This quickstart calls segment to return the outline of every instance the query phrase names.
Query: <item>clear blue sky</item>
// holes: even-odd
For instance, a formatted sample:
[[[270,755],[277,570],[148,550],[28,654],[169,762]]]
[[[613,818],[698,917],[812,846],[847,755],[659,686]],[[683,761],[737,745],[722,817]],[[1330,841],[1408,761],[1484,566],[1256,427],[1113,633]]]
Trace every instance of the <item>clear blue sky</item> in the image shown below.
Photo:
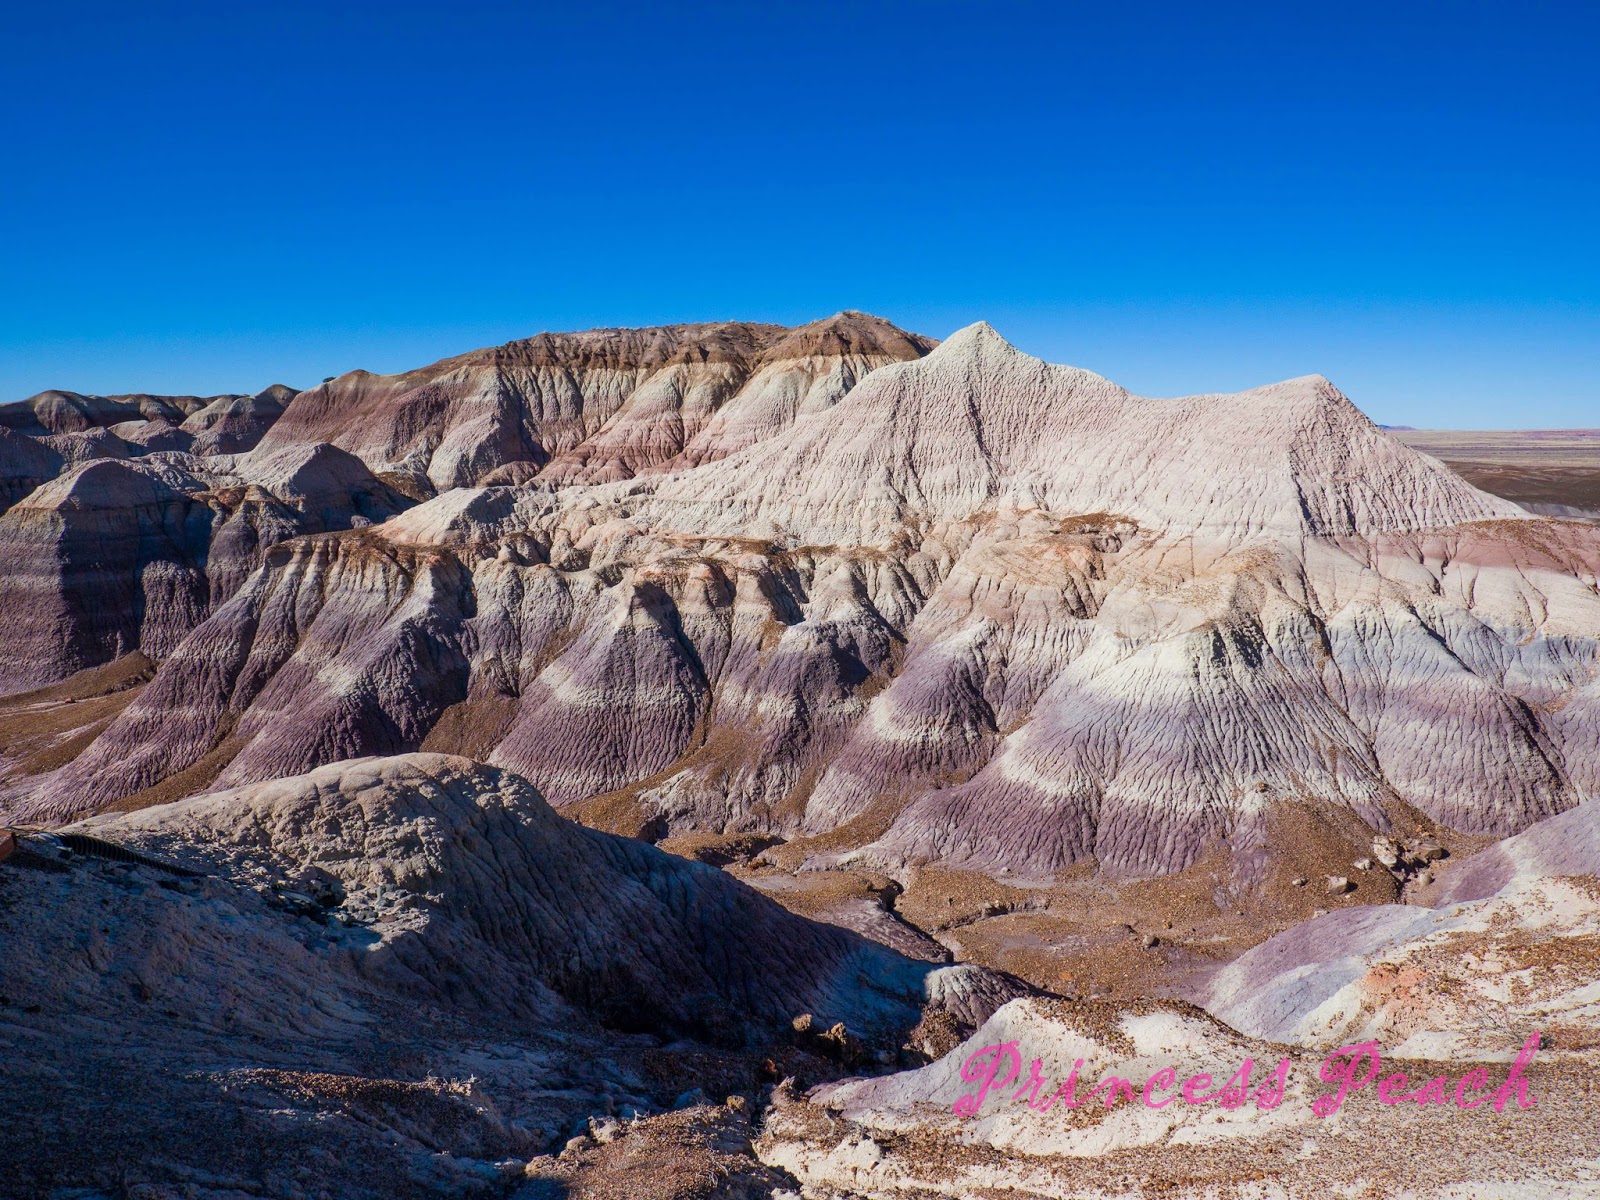
[[[1027,351],[1094,369],[1150,396],[1236,388],[1321,371],[1381,422],[1484,427],[1600,425],[1600,7],[1592,3],[1176,4],[479,4],[338,3],[7,5],[0,25],[6,92],[0,115],[0,400],[43,390],[208,392],[306,384],[357,366],[387,372],[541,330],[726,318],[797,322],[856,307],[937,336],[982,317]]]

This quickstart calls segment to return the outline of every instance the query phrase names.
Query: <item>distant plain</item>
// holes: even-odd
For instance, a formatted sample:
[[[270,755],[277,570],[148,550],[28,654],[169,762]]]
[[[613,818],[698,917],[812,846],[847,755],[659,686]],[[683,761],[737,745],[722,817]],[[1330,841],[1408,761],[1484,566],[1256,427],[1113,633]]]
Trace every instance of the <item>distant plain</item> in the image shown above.
[[[1540,513],[1561,516],[1600,517],[1600,429],[1512,431],[1395,430],[1393,434],[1407,445],[1442,460],[1470,483]]]

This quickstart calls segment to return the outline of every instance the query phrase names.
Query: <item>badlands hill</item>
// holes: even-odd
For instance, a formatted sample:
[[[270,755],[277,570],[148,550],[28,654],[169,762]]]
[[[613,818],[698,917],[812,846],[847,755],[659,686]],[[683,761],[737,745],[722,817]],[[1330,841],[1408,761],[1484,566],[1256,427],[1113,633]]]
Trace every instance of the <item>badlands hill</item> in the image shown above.
[[[1600,525],[1524,511],[1376,427],[1327,380],[1311,375],[1232,395],[1144,399],[1093,373],[1028,357],[981,323],[937,344],[858,313],[792,329],[736,323],[539,336],[390,377],[354,372],[307,391],[209,398],[41,396],[0,413],[0,826],[0,990],[2,1180],[19,1194],[828,1200],[897,1196],[1590,1195],[1595,1156],[1597,794],[1600,772]],[[1280,1107],[1034,1110],[1001,1096],[969,1122],[950,1113],[972,1054],[1010,1040],[1064,1072],[1228,1072],[1244,1057],[1293,1067]],[[1540,1107],[1510,1114],[1390,1106],[1363,1092],[1331,1123],[1311,1113],[1321,1055],[1346,1038],[1375,1037],[1418,1078],[1507,1065],[1532,1026],[1545,1035],[1531,1079]]]
[[[458,758],[413,755],[352,763],[73,828],[77,855],[33,834],[0,869],[0,1027],[9,1055],[0,1086],[5,1196],[189,1185],[194,1196],[293,1195],[300,1187],[343,1197],[505,1196],[526,1160],[586,1128],[589,1115],[631,1117],[734,1092],[753,1093],[779,1071],[828,1078],[862,1043],[921,1060],[920,1031],[939,1028],[944,1047],[1026,989],[980,968],[915,962],[851,933],[796,917],[717,870],[560,819],[523,779]],[[798,1043],[791,1022],[803,1015],[822,1033],[840,1023],[849,1034]]]
[[[637,471],[715,459],[831,406],[874,367],[926,353],[933,343],[863,314],[845,313],[797,329],[736,323],[549,335],[482,350],[396,377],[354,372],[303,394],[277,384],[251,397],[88,396],[54,390],[0,409],[0,558],[11,567],[0,587],[0,696],[47,684],[134,650],[162,658],[260,564],[267,548],[291,537],[370,524],[445,486],[491,478],[508,483],[538,474],[542,486],[582,478],[627,478]]]
[[[848,312],[798,328],[731,322],[634,330],[612,329],[573,334],[547,334],[456,357],[399,376],[349,373],[305,394],[266,438],[268,447],[323,440],[352,452],[373,467],[408,472],[423,486],[444,489],[492,481],[518,481],[535,475],[557,484],[625,479],[640,473],[696,464],[725,456],[836,404],[865,374],[885,364],[919,358],[935,343],[864,314]]]
[[[1267,870],[1276,816],[1306,805],[1353,847],[1396,827],[1506,835],[1595,795],[1600,724],[1600,530],[1534,515],[1482,491],[1375,426],[1326,380],[1310,376],[1231,396],[1146,400],[1088,372],[1031,359],[979,324],[936,347],[853,313],[795,331],[724,325],[538,338],[390,378],[351,376],[295,397],[248,463],[335,441],[377,478],[452,489],[359,531],[279,540],[186,637],[155,640],[156,678],[69,763],[10,786],[12,813],[52,821],[210,785],[239,786],[366,754],[437,748],[522,771],[555,803],[627,832],[823,836],[890,871],[925,862],[1042,876],[1087,860],[1115,873],[1180,871],[1219,847],[1246,883]],[[8,611],[43,610],[62,593],[61,503],[47,487],[3,520],[46,560]],[[16,627],[12,651],[43,683],[70,668],[54,647],[69,619],[55,615]]]

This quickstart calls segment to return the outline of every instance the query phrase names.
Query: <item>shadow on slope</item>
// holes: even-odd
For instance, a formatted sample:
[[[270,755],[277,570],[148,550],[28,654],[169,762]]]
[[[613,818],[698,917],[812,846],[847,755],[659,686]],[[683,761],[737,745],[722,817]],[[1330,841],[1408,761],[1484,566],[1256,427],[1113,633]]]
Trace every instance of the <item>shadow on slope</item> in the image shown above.
[[[969,1030],[1023,986],[981,969],[915,962],[847,931],[798,918],[718,870],[564,821],[520,777],[453,757],[422,754],[342,763],[304,775],[86,823],[74,829],[205,874],[191,879],[135,863],[53,854],[50,835],[25,835],[26,863],[0,866],[0,1034],[9,1048],[0,1147],[24,1188],[192,1185],[203,1196],[330,1190],[341,1196],[500,1194],[540,1150],[555,1149],[589,1116],[659,1111],[688,1089],[754,1092],[780,1074],[839,1072],[790,1030],[797,1014],[847,1026],[857,1054],[893,1061],[920,1025]],[[77,1147],[72,1157],[31,1152],[68,1139]]]

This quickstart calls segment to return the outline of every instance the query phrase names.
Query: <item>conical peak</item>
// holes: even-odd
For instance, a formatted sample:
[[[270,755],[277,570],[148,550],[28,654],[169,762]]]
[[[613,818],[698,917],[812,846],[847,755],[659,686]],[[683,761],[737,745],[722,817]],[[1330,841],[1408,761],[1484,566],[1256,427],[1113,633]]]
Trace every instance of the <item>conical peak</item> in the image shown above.
[[[1363,427],[1378,428],[1365,413],[1326,377],[1320,374],[1308,374],[1256,388],[1241,394],[1258,397],[1275,406],[1316,412],[1324,418]]]
[[[1001,379],[1009,379],[1014,384],[1018,375],[1050,377],[1053,387],[1069,389],[1075,393],[1085,389],[1110,397],[1125,397],[1129,394],[1117,384],[1087,369],[1052,363],[1021,350],[1008,341],[986,321],[978,321],[955,332],[923,360],[929,370],[955,370],[962,373],[996,377],[995,386],[1005,386]]]
[[[935,340],[901,329],[885,319],[855,310],[846,310],[823,319],[789,330],[766,350],[763,357],[767,361],[813,355],[863,355],[904,360],[913,360],[926,354],[937,344]]]
[[[1004,338],[986,321],[981,320],[956,331],[939,347],[939,353],[953,357],[989,352],[997,350],[1017,354],[1022,354]]]

